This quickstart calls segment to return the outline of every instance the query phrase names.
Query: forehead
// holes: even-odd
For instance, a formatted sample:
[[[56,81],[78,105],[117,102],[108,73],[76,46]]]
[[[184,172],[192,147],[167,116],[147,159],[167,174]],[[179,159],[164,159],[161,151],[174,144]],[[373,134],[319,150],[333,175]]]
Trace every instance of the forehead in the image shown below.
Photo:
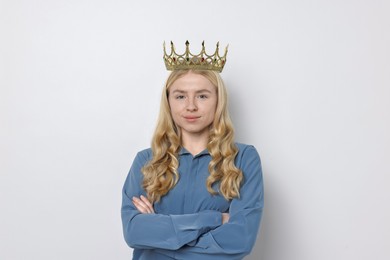
[[[175,80],[169,89],[170,93],[172,91],[178,90],[183,91],[194,91],[205,90],[214,91],[217,89],[216,88],[206,77],[202,75],[190,72]]]

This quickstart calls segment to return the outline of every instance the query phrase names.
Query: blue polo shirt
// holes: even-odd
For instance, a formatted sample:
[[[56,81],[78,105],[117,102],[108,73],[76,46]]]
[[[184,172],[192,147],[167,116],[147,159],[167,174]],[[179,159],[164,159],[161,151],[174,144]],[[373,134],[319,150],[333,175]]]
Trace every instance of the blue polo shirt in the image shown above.
[[[221,195],[213,195],[208,192],[206,186],[206,180],[209,175],[208,166],[211,159],[209,152],[205,150],[194,156],[182,147],[179,156],[179,182],[159,202],[154,204],[155,214],[142,214],[133,206],[132,197],[147,196],[142,186],[143,176],[141,169],[152,157],[151,148],[139,152],[133,162],[123,188],[121,210],[124,236],[128,245],[133,248],[133,260],[149,259],[161,260],[166,259],[206,260],[210,259],[241,259],[250,252],[255,242],[263,210],[263,181],[260,157],[253,146],[237,143],[239,151],[235,159],[235,166],[242,170],[244,177],[240,191],[240,197],[228,201]],[[222,216],[223,212],[230,213],[230,218],[228,222],[222,225]],[[213,187],[218,191],[218,183]]]

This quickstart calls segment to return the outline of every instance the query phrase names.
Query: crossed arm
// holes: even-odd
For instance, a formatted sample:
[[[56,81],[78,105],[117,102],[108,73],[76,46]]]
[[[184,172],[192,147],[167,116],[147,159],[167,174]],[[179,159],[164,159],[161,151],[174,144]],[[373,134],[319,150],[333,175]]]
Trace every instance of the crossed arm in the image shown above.
[[[150,202],[145,196],[141,195],[138,199],[138,197],[132,197],[132,202],[137,209],[139,211],[143,214],[155,214],[153,206]],[[228,222],[229,220],[229,214],[227,213],[222,213],[222,224],[224,224]]]

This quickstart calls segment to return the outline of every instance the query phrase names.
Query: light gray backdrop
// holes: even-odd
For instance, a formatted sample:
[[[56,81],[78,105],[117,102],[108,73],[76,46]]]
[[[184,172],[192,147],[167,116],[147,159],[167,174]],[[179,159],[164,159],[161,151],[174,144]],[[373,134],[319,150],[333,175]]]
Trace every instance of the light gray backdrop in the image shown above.
[[[336,0],[300,1],[280,0],[248,1],[176,1],[84,0],[54,1],[0,0],[0,256],[0,260],[83,260],[130,259],[131,251],[123,242],[120,218],[121,188],[133,158],[138,150],[148,147],[157,116],[160,92],[167,75],[162,60],[162,42],[172,40],[177,43],[177,49],[183,52],[185,40],[190,40],[193,51],[199,51],[201,41],[205,39],[207,49],[212,51],[217,41],[223,46],[230,44],[227,66],[222,74],[229,88],[232,114],[236,129],[237,141],[254,144],[262,156],[265,184],[265,208],[261,233],[250,259],[271,260],[331,260],[390,259],[390,163],[390,35],[390,2],[385,0]]]

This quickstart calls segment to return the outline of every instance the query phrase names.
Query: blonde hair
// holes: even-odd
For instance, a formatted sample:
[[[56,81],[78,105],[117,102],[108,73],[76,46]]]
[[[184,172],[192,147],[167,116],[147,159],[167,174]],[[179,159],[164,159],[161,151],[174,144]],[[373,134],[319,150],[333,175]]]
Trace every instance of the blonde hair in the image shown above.
[[[218,98],[214,120],[210,128],[209,142],[207,148],[212,158],[208,167],[210,174],[207,179],[206,184],[207,190],[214,195],[219,193],[212,188],[213,184],[219,182],[219,192],[223,195],[225,199],[230,200],[240,195],[239,191],[243,176],[242,172],[235,166],[234,161],[239,150],[234,143],[234,128],[227,109],[227,92],[219,73],[213,71],[201,70],[191,70],[194,73],[202,75],[208,79],[216,87]],[[153,157],[142,169],[144,176],[143,185],[148,197],[151,202],[157,202],[175,186],[179,179],[179,175],[177,171],[179,166],[178,155],[181,145],[181,131],[175,124],[172,118],[168,99],[170,86],[179,78],[187,74],[189,70],[176,70],[171,73],[168,78],[161,98],[160,111],[151,146]]]

